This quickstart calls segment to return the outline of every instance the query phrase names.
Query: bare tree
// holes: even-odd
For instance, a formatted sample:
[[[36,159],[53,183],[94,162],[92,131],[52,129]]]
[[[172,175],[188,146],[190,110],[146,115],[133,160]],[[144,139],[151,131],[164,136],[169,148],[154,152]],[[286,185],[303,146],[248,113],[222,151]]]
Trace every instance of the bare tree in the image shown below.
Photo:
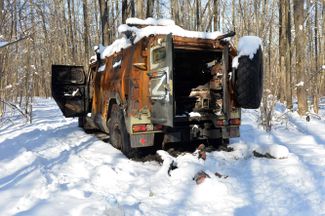
[[[285,25],[286,19],[286,14],[285,10],[286,4],[286,0],[280,0],[279,5],[279,52],[280,60],[279,58],[280,68],[280,88],[279,95],[281,102],[285,101],[286,97],[286,93],[285,89],[286,85],[286,64],[285,60],[286,54],[286,23]]]
[[[111,40],[110,37],[109,30],[110,32],[109,23],[109,13],[108,15],[109,10],[108,6],[108,2],[104,0],[99,0],[100,15],[101,19],[101,28],[102,40],[102,44],[107,45],[109,44]]]
[[[286,3],[285,7],[285,11],[286,17],[285,15],[286,35],[286,82],[286,97],[287,107],[290,109],[294,108],[293,107],[292,94],[292,59],[291,61],[292,57],[291,32],[291,15],[290,4],[290,0],[287,0]]]
[[[87,0],[83,0],[83,12],[84,28],[84,36],[83,38],[84,42],[85,58],[85,59],[89,59],[89,27],[88,10],[88,5]]]
[[[74,37],[73,21],[72,14],[73,13],[71,9],[71,0],[67,0],[68,9],[69,25],[68,24],[69,28],[70,42],[71,51],[72,61],[75,62],[76,60],[76,53],[75,46],[76,48]],[[73,5],[73,2],[72,3]]]
[[[131,17],[135,17],[135,4],[134,0],[130,0],[130,11]]]
[[[298,112],[300,115],[304,115],[307,111],[307,97],[305,85],[305,73],[304,69],[305,51],[304,51],[306,39],[305,37],[304,26],[304,15],[305,17],[304,5],[305,1],[303,0],[293,0],[294,16],[295,34],[296,34],[295,38],[296,54],[296,69],[297,85],[296,83],[297,90],[298,108]]]
[[[126,0],[122,0],[122,23],[126,23],[126,20],[128,15],[127,11],[128,7],[128,1]]]
[[[154,5],[154,0],[147,0],[147,6],[146,17],[153,17]]]
[[[137,17],[142,19],[143,17],[144,19],[143,10],[144,6],[143,2],[145,1],[139,0],[136,1],[137,16]]]
[[[196,6],[196,30],[199,30],[200,24],[200,1],[199,0],[195,0]]]

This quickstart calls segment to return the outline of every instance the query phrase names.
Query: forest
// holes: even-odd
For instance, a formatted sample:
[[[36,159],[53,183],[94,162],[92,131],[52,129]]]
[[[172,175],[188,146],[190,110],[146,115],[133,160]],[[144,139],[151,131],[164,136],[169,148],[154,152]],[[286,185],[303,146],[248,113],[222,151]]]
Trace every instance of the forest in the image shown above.
[[[97,0],[93,1],[85,0],[0,0],[0,117],[4,115],[9,107],[14,107],[31,120],[32,106],[34,97],[51,97],[51,64],[64,64],[83,65],[87,67],[89,59],[94,53],[93,47],[99,44],[110,45],[119,35],[116,28],[130,17],[136,17],[144,19],[148,17],[173,19],[175,23],[185,29],[205,32],[220,31],[226,33],[234,30],[236,34],[232,39],[235,46],[242,35],[255,35],[261,38],[263,42],[264,62],[264,95],[261,110],[265,114],[267,123],[267,114],[272,112],[275,102],[281,100],[290,110],[297,101],[299,114],[304,115],[308,112],[318,112],[318,106],[319,98],[325,94],[325,0],[187,0]]]

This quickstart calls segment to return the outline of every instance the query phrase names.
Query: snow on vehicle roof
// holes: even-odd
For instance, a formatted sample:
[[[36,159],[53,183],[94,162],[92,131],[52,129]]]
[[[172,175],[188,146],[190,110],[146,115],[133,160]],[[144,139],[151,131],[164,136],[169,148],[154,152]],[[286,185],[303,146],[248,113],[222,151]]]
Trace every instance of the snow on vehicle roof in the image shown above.
[[[173,20],[165,19],[161,19],[157,20],[153,18],[148,18],[144,20],[136,18],[129,18],[126,22],[127,24],[123,24],[118,27],[118,33],[124,33],[128,31],[134,32],[136,37],[135,38],[134,43],[136,43],[144,37],[151,35],[166,35],[171,33],[174,35],[184,37],[192,38],[211,39],[215,39],[223,33],[219,32],[204,32],[192,31],[186,30],[175,24]],[[111,45],[107,46],[101,54],[101,58],[103,59],[121,50],[131,46],[131,43],[129,39],[128,40],[124,34],[123,37],[114,41]],[[134,26],[126,25],[130,24],[149,25],[143,28],[138,28]]]

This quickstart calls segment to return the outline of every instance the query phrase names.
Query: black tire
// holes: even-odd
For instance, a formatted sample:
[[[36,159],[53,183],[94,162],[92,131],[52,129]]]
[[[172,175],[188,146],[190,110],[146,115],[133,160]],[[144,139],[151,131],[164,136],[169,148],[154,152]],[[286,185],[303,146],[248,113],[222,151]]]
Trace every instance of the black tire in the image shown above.
[[[236,101],[239,106],[243,108],[251,109],[255,109],[259,107],[261,101],[263,90],[263,54],[260,46],[256,53],[253,58],[254,59],[250,59],[249,56],[242,56],[238,59],[239,63],[238,67],[235,73],[235,87]]]
[[[83,116],[79,116],[81,117],[78,117],[78,127],[83,128],[84,130],[85,124],[85,120],[86,122],[85,118],[87,117]]]
[[[123,154],[129,158],[132,158],[137,157],[138,153],[137,149],[133,148],[131,148],[130,140],[130,136],[128,132],[127,131],[124,119],[124,116],[122,111],[117,104],[113,104],[115,105],[112,105],[111,115],[110,119],[108,123],[109,131],[110,138],[109,139],[112,146],[120,150]]]

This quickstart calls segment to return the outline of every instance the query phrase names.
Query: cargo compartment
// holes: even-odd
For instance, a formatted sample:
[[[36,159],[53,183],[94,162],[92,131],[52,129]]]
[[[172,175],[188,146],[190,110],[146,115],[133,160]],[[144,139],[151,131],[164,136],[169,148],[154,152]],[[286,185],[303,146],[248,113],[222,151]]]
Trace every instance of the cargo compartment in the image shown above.
[[[197,50],[177,49],[174,49],[174,85],[175,103],[174,112],[177,119],[185,116],[189,116],[191,112],[195,112],[206,113],[221,110],[222,101],[222,76],[223,72],[222,61],[222,52],[205,50]]]

